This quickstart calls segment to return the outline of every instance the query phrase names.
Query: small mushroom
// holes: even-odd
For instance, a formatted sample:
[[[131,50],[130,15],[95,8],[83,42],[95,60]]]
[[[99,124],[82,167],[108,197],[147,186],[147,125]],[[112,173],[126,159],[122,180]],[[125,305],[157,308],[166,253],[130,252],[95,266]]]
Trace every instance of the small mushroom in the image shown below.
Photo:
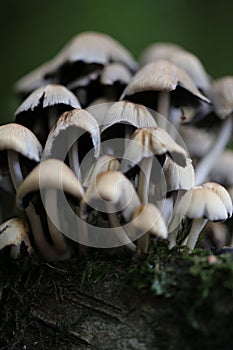
[[[79,201],[84,194],[82,186],[74,174],[62,161],[55,159],[49,159],[42,162],[36,167],[30,173],[26,178],[17,191],[16,200],[18,207],[24,209],[28,207],[33,200],[33,194],[40,192],[43,201],[43,196],[45,193],[46,203],[45,211],[47,215],[49,212],[48,224],[53,244],[50,244],[46,237],[46,229],[41,223],[39,227],[34,223],[33,237],[37,247],[42,255],[49,260],[63,259],[70,255],[70,251],[64,236],[58,229],[60,223],[61,213],[64,209],[57,200],[57,196],[53,196],[54,192],[59,191],[63,194],[65,193]],[[36,211],[42,211],[41,215],[43,215],[43,208],[39,207]]]
[[[137,252],[140,254],[146,254],[148,251],[149,239],[149,235],[152,235],[153,237],[165,239],[167,238],[167,228],[165,223],[159,210],[152,203],[148,203],[140,206],[135,210],[131,218],[130,227],[132,231],[132,235],[135,240],[135,237],[140,237],[137,241]]]
[[[169,59],[174,52],[184,51],[184,49],[180,46],[176,44],[168,42],[157,42],[152,44],[151,44],[143,50],[143,51],[140,58],[140,63],[141,61],[143,65],[149,64],[148,63],[162,59],[169,60]]]
[[[42,157],[43,160],[50,158],[56,158],[64,161],[68,153],[69,165],[81,182],[80,164],[87,154],[88,167],[91,160],[92,161],[99,156],[100,150],[100,133],[98,124],[92,115],[84,109],[75,109],[71,111],[63,113],[49,133],[44,149]]]
[[[29,228],[28,224],[22,219],[18,218],[13,218],[6,221],[0,225],[0,250],[1,250],[8,246],[11,246],[11,256],[13,259],[17,259],[20,255],[20,247],[23,242],[24,242],[27,248],[28,254],[32,254],[33,250],[28,236],[30,231]]]
[[[219,156],[231,138],[233,127],[232,113],[233,111],[233,77],[227,77],[223,77],[214,81],[210,87],[208,94],[213,104],[213,112],[217,117],[221,123],[220,128],[218,124],[214,145],[205,157],[197,164],[196,169],[196,183],[197,185],[207,180],[208,175],[216,161]],[[211,114],[207,114],[204,119],[208,119]],[[210,124],[208,121],[208,128]]]
[[[135,165],[139,165],[140,167],[137,191],[142,203],[147,203],[148,199],[149,181],[151,174],[151,170],[153,159],[153,155],[158,156],[169,154],[179,165],[184,166],[186,165],[186,161],[187,155],[186,151],[180,146],[171,138],[167,132],[160,128],[142,128],[135,131],[130,140],[125,150],[120,170],[125,173],[135,166]]]
[[[183,242],[183,246],[185,243],[190,250],[194,249],[200,233],[204,227],[208,220],[213,221],[225,221],[232,213],[232,203],[229,209],[229,199],[227,199],[227,191],[221,186],[223,188],[214,189],[213,185],[206,184],[201,186],[196,186],[186,192],[174,208],[174,212],[173,219],[170,226],[171,231],[169,234],[169,248],[173,248],[176,244],[176,240],[179,228],[179,224],[185,217],[191,219],[192,223],[187,238]]]
[[[61,85],[49,84],[33,91],[27,98],[18,108],[15,113],[15,121],[18,123],[27,127],[34,132],[41,142],[44,143],[49,131],[62,112],[64,112],[76,108],[81,108],[80,104],[75,95],[65,87]]]
[[[167,117],[169,120],[170,110],[170,98],[172,99],[174,94],[175,105],[180,106],[191,105],[196,106],[202,103],[209,103],[209,100],[203,95],[199,91],[189,76],[181,68],[170,62],[165,60],[160,60],[150,63],[141,68],[133,77],[122,94],[121,99],[125,99],[135,103],[140,103],[157,111],[163,118],[158,120],[159,126],[167,130]]]
[[[85,220],[87,220],[91,208],[95,208],[95,210],[101,211],[107,214],[110,225],[110,227],[114,229],[114,237],[111,238],[112,247],[121,245],[125,245],[130,251],[135,251],[136,247],[128,237],[121,224],[118,215],[119,211],[126,222],[129,222],[135,209],[140,205],[139,199],[131,182],[121,173],[117,171],[107,171],[99,174],[94,178],[87,190],[81,202],[80,209],[80,216]],[[109,238],[109,232],[106,232],[107,236],[105,236],[105,232],[102,232],[102,237],[100,237],[103,249]]]

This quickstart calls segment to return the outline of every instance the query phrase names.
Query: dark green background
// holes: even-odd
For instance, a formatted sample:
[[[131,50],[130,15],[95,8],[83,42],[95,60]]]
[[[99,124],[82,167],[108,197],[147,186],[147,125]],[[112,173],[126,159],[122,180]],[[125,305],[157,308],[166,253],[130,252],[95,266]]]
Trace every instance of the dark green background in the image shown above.
[[[170,41],[178,43],[199,56],[210,74],[214,77],[233,73],[233,1],[227,0],[220,1],[190,0],[160,0],[156,1],[148,0],[121,1],[105,0],[101,1],[91,0],[68,0],[64,1],[54,0],[9,0],[1,5],[0,20],[1,57],[0,66],[0,101],[1,107],[0,122],[12,120],[17,101],[13,96],[13,85],[16,80],[34,68],[53,57],[73,35],[86,30],[94,30],[109,33],[130,49],[136,58],[144,47],[154,41]]]

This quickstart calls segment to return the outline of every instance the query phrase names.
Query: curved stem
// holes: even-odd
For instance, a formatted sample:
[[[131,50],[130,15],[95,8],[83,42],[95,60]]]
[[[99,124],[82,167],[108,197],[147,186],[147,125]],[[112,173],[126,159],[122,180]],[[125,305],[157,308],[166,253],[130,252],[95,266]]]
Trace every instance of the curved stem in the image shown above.
[[[47,219],[48,226],[51,237],[55,248],[59,253],[63,254],[67,252],[68,248],[65,240],[64,237],[57,227],[58,224],[59,226],[59,220],[57,204],[57,190],[53,189],[47,189],[45,192],[45,208]]]
[[[116,213],[112,210],[111,211],[112,207],[110,203],[107,203],[107,213],[110,224],[111,227],[114,228],[114,231],[119,241],[131,251],[134,252],[136,251],[136,247],[134,243],[130,240],[125,232],[122,228],[119,220]]]
[[[223,123],[221,128],[218,134],[216,139],[215,144],[211,150],[197,165],[195,171],[196,185],[200,185],[201,184],[205,181],[207,177],[218,157],[221,153],[229,141],[232,134],[233,125],[232,116],[229,116]]]
[[[170,106],[170,96],[169,92],[165,92],[161,91],[158,95],[158,102],[157,111],[162,117],[157,121],[159,127],[165,130],[167,130],[167,121],[169,116]]]
[[[77,143],[75,142],[74,142],[71,147],[68,153],[69,165],[72,170],[75,174],[76,176],[79,180],[81,183],[81,176],[79,164],[79,159]]]
[[[182,244],[183,246],[186,243],[186,244],[189,249],[192,250],[193,250],[197,242],[200,233],[206,224],[208,220],[203,218],[199,218],[201,219],[194,219],[188,235],[187,244],[186,241],[186,238],[185,240]]]
[[[148,203],[148,196],[150,179],[152,166],[153,160],[153,156],[151,156],[151,157],[143,159],[140,163],[140,169],[139,174],[138,185],[137,189],[138,195],[143,205]]]
[[[22,172],[19,160],[19,156],[17,152],[10,150],[8,150],[7,153],[9,170],[13,185],[14,185],[15,190],[16,192],[23,181],[24,178]]]

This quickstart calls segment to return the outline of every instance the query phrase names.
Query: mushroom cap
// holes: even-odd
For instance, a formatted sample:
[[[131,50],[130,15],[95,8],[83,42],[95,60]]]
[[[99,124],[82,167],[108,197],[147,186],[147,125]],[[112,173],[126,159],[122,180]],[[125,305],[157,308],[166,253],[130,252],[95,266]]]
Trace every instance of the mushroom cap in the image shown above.
[[[70,195],[79,200],[83,197],[84,193],[82,186],[77,178],[70,168],[65,164],[61,161],[56,159],[47,159],[36,166],[29,174],[25,179],[19,188],[16,195],[16,202],[19,208],[23,209],[27,207],[29,203],[31,196],[36,192],[45,189],[54,189],[62,191]]]
[[[66,105],[72,108],[81,108],[80,104],[78,100],[74,94],[65,87],[61,85],[55,84],[48,84],[37,89],[30,94],[26,99],[18,108],[15,113],[16,120],[19,116],[19,115],[25,112],[32,111],[32,112],[38,107],[46,108],[47,107],[62,105]]]
[[[132,215],[134,210],[140,205],[140,201],[132,183],[120,172],[116,171],[107,171],[99,174],[93,179],[84,196],[81,202],[80,209],[80,214],[82,218],[86,218],[88,213],[88,206],[91,207],[94,203],[106,201],[111,203],[117,211],[120,211],[127,222],[129,221]]]
[[[6,221],[0,225],[0,250],[8,246],[14,245],[17,246],[22,243],[21,242],[26,240],[26,245],[30,251],[31,247],[28,239],[28,235],[30,231],[28,224],[23,219],[17,218],[13,218]]]
[[[174,141],[166,131],[162,129],[157,127],[151,128],[141,128],[135,131],[132,136],[126,147],[121,165],[121,170],[124,174],[126,172],[137,164],[139,164],[142,159],[152,157],[150,156],[156,155],[169,154],[179,165],[184,166],[186,165],[187,154],[185,150]]]
[[[219,118],[224,119],[228,116],[233,112],[233,76],[226,76],[218,79],[214,81],[213,82],[210,87],[208,93],[208,95],[210,99],[213,104],[213,107],[216,114]]]
[[[120,166],[120,161],[119,163],[118,159],[111,155],[102,155],[91,167],[85,176],[85,177],[83,181],[83,186],[85,187],[89,187],[90,184],[97,175],[103,172],[112,170],[116,171],[118,170]]]
[[[23,126],[15,123],[11,123],[0,126],[0,151],[11,150],[21,154],[29,159],[39,162],[41,157],[42,147],[40,143],[34,134],[30,130]]]
[[[184,89],[193,96],[201,101],[209,103],[209,100],[203,95],[202,95],[186,72],[176,65],[168,61],[164,60],[158,60],[150,63],[141,68],[133,77],[122,94],[121,99],[125,99],[129,98],[136,93],[149,91],[170,92],[175,90],[178,86]]]
[[[217,194],[222,201],[226,208],[228,214],[228,218],[230,218],[232,215],[232,203],[231,198],[227,190],[222,186],[221,185],[214,182],[208,182],[201,185],[204,187],[210,188],[212,190]]]
[[[196,219],[205,218],[211,221],[223,221],[227,219],[228,215],[227,210],[223,202],[219,196],[211,188],[200,186],[196,186],[186,192],[180,200],[174,207],[174,216],[180,218],[184,218],[185,216],[191,219]]]
[[[182,189],[183,190],[188,190],[192,188],[195,184],[195,176],[194,169],[192,165],[192,160],[189,158],[186,159],[187,163],[185,167],[180,166],[173,161],[170,157],[167,157],[163,166],[163,172],[165,176],[161,177],[160,183],[156,184],[155,189],[156,194],[156,198],[160,199],[165,198],[167,193],[170,192]]]
[[[116,40],[108,35],[102,33],[92,32],[84,32],[73,37],[53,60],[53,70],[58,69],[62,65],[66,63],[73,63],[78,61],[82,61],[88,64],[94,63],[102,65],[105,65],[110,62],[117,62],[127,66],[130,70],[135,71],[137,68],[137,64],[128,50]]]
[[[137,231],[136,232],[141,234],[145,233],[149,233],[153,235],[153,236],[160,237],[164,239],[168,238],[167,237],[167,228],[162,216],[160,212],[157,208],[156,206],[151,203],[147,203],[149,204],[144,204],[139,206],[133,213],[130,225],[133,231]]]
[[[64,161],[66,155],[73,143],[73,142],[77,141],[80,135],[78,133],[78,129],[82,129],[84,131],[82,133],[88,132],[90,134],[92,142],[94,146],[94,153],[95,157],[98,157],[100,150],[100,133],[98,124],[95,119],[90,113],[83,109],[75,109],[68,112],[64,112],[60,117],[52,128],[48,136],[44,149],[42,157],[43,160],[47,159],[50,157],[54,157],[57,150],[59,152],[58,159],[60,154]],[[55,143],[58,139],[59,144]],[[64,134],[69,131],[71,133]]]
[[[157,42],[150,45],[145,49],[144,50],[141,55],[140,62],[144,65],[154,61],[162,59],[169,60],[171,56],[174,52],[184,51],[184,49],[180,46],[176,44],[167,42]]]
[[[123,85],[127,85],[130,80],[132,76],[130,72],[123,64],[117,63],[110,63],[104,67],[100,77],[100,80],[101,84],[106,85],[112,85],[117,82],[118,82]]]
[[[233,175],[232,177],[233,171],[233,154],[232,150],[225,150],[218,158],[215,163],[209,174],[210,180],[221,184],[227,186],[225,187],[232,186],[233,186]]]
[[[160,43],[156,44],[151,44],[144,52],[142,56],[142,60],[144,64],[145,64],[162,59],[168,60],[183,69],[190,77],[198,88],[204,91],[206,91],[210,85],[210,81],[209,77],[204,68],[201,62],[197,56],[190,52],[185,50],[181,47],[177,45],[170,43]]]
[[[211,133],[206,130],[187,125],[181,125],[179,128],[179,133],[190,154],[191,157],[203,157],[210,149],[213,145],[215,140],[215,136]]]
[[[126,101],[119,101],[121,102],[116,102],[107,110],[104,118],[103,119],[103,124],[101,129],[101,133],[102,132],[113,125],[117,123],[123,123],[132,125],[136,128],[149,127],[154,127],[158,125],[155,120],[149,111],[145,106]]]
[[[103,122],[106,114],[110,108],[110,107],[116,102],[103,97],[101,98],[99,98],[93,101],[92,102],[86,109],[96,120],[100,128],[103,124]]]

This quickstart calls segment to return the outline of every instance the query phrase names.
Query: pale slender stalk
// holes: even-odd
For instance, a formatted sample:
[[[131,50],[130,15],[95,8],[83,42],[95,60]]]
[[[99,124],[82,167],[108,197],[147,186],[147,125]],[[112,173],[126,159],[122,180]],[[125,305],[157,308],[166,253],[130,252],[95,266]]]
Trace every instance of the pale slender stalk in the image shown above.
[[[194,219],[191,226],[190,231],[188,235],[187,244],[186,242],[187,247],[191,250],[193,250],[197,242],[198,238],[200,234],[200,233],[206,224],[208,220],[203,218],[199,218],[201,219]],[[183,242],[182,245],[184,245]]]
[[[32,203],[29,203],[29,206],[25,210],[27,216],[29,221],[35,242],[36,245],[40,252],[47,260],[51,260],[54,256],[54,250],[52,246],[48,242],[45,237],[43,232],[44,232],[40,217],[36,213],[35,209]],[[8,150],[8,161],[9,169],[13,185],[16,192],[24,179],[20,165],[18,153],[13,151]]]
[[[229,116],[223,123],[218,134],[214,145],[207,155],[198,163],[196,167],[195,172],[196,185],[199,185],[206,181],[207,178],[211,170],[217,159],[229,141],[232,134],[233,125],[232,116]]]
[[[45,207],[47,219],[48,226],[49,230],[54,246],[56,250],[57,251],[62,254],[66,253],[68,249],[66,242],[63,235],[56,226],[59,225],[59,219],[57,203],[57,190],[55,189],[46,189],[45,194]],[[49,213],[50,215],[47,214]]]
[[[167,130],[167,122],[169,117],[170,107],[170,96],[169,92],[159,92],[158,97],[158,101],[157,112],[162,115],[162,118],[158,120],[158,126],[163,129],[166,130]]]
[[[69,165],[72,170],[75,174],[79,181],[82,182],[80,168],[79,163],[79,159],[77,143],[75,142],[74,142],[71,147],[68,153]]]
[[[111,209],[113,209],[110,202],[106,204],[107,208],[107,213],[111,228],[113,228],[117,238],[118,238],[119,242],[120,242],[125,246],[132,252],[134,252],[136,251],[136,247],[134,243],[130,240],[125,232],[122,228],[119,220],[116,213]]]
[[[177,227],[170,232],[168,236],[169,244],[168,248],[171,249],[176,246],[176,240],[179,229],[179,225],[177,225]]]
[[[151,172],[153,160],[153,156],[152,156],[148,158],[145,158],[140,162],[139,167],[140,167],[138,183],[137,190],[138,195],[140,200],[141,200],[142,204],[147,204],[148,202],[149,190],[149,186],[150,182]]]

